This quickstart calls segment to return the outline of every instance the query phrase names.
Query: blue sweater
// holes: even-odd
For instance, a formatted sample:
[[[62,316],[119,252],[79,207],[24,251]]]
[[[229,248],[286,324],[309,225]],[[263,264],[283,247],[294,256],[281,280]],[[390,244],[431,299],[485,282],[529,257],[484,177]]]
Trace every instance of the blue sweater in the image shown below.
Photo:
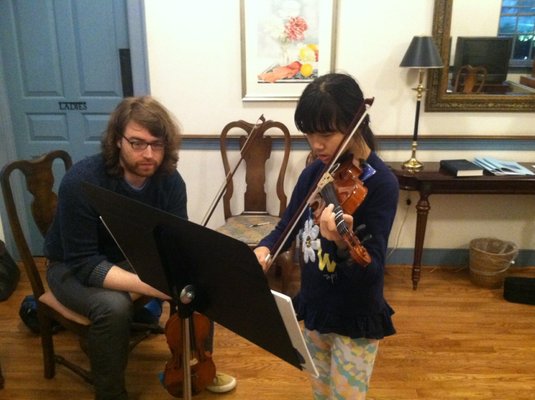
[[[294,305],[299,319],[303,320],[307,329],[316,330],[322,333],[334,333],[355,338],[365,337],[378,339],[396,333],[391,318],[393,311],[384,298],[383,294],[385,261],[388,239],[397,209],[399,190],[398,181],[388,167],[373,151],[366,162],[377,172],[363,182],[368,190],[366,197],[354,214],[354,226],[366,224],[363,235],[371,234],[371,238],[364,243],[372,261],[368,266],[362,267],[346,256],[338,254],[336,244],[321,237],[318,226],[314,224],[311,208],[307,207],[290,238],[298,237],[298,249],[303,265],[301,279],[301,290],[294,300]],[[272,249],[283,231],[306,197],[324,167],[322,161],[316,160],[302,172],[295,187],[289,204],[280,222],[270,234],[260,242],[259,246],[265,246]],[[288,242],[282,249],[289,248]]]
[[[156,174],[149,179],[142,189],[138,190],[131,187],[124,179],[111,177],[106,172],[102,156],[98,153],[75,164],[65,175],[60,185],[56,215],[45,239],[44,254],[49,260],[64,262],[83,284],[89,284],[89,278],[96,268],[100,269],[100,273],[102,279],[112,265],[126,259],[99,219],[99,215],[89,202],[82,190],[81,182],[88,182],[187,219],[187,199],[185,183],[177,171],[170,174]]]

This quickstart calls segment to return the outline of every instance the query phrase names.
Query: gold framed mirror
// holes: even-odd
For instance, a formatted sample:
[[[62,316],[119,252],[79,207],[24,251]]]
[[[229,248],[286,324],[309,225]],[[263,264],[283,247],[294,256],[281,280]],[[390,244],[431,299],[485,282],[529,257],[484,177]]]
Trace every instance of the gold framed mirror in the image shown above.
[[[477,93],[455,93],[450,90],[452,78],[450,68],[453,57],[450,53],[452,40],[451,29],[454,2],[470,0],[435,0],[433,23],[433,37],[439,49],[444,65],[442,69],[429,69],[428,74],[428,92],[426,96],[425,107],[426,111],[472,112],[476,111],[493,112],[535,112],[535,90],[528,90],[524,93],[511,92],[504,94],[491,94],[483,92]],[[478,18],[469,15],[465,18],[470,18],[477,23],[482,20],[481,14]]]

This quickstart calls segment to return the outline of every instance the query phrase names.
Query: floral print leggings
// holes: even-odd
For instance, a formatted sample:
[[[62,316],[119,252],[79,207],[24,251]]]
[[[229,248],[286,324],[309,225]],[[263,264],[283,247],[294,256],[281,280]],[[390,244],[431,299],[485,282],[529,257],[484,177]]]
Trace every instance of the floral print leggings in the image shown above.
[[[378,348],[379,341],[374,339],[359,338],[355,339],[333,333],[323,334],[305,329],[305,338],[308,349],[319,373],[318,378],[311,376],[312,388],[315,400],[340,400],[344,399],[359,400],[365,400]]]

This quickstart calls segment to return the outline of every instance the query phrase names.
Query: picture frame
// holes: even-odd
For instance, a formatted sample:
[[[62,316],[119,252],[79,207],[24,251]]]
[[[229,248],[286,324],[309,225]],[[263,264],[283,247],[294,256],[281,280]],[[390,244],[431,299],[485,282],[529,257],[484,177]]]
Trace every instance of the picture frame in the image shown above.
[[[240,0],[241,46],[242,92],[242,102],[265,101],[297,101],[306,85],[318,76],[334,71],[336,36],[337,0]]]

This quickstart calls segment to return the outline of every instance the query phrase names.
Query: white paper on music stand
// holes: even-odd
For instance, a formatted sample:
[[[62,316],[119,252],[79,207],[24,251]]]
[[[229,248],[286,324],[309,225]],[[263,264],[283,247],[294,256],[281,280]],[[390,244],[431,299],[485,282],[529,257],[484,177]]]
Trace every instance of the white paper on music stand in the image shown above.
[[[304,340],[303,334],[296,318],[292,302],[290,297],[279,292],[271,290],[291,341],[294,347],[302,357],[304,361],[302,365],[304,369],[317,377],[319,375]]]

